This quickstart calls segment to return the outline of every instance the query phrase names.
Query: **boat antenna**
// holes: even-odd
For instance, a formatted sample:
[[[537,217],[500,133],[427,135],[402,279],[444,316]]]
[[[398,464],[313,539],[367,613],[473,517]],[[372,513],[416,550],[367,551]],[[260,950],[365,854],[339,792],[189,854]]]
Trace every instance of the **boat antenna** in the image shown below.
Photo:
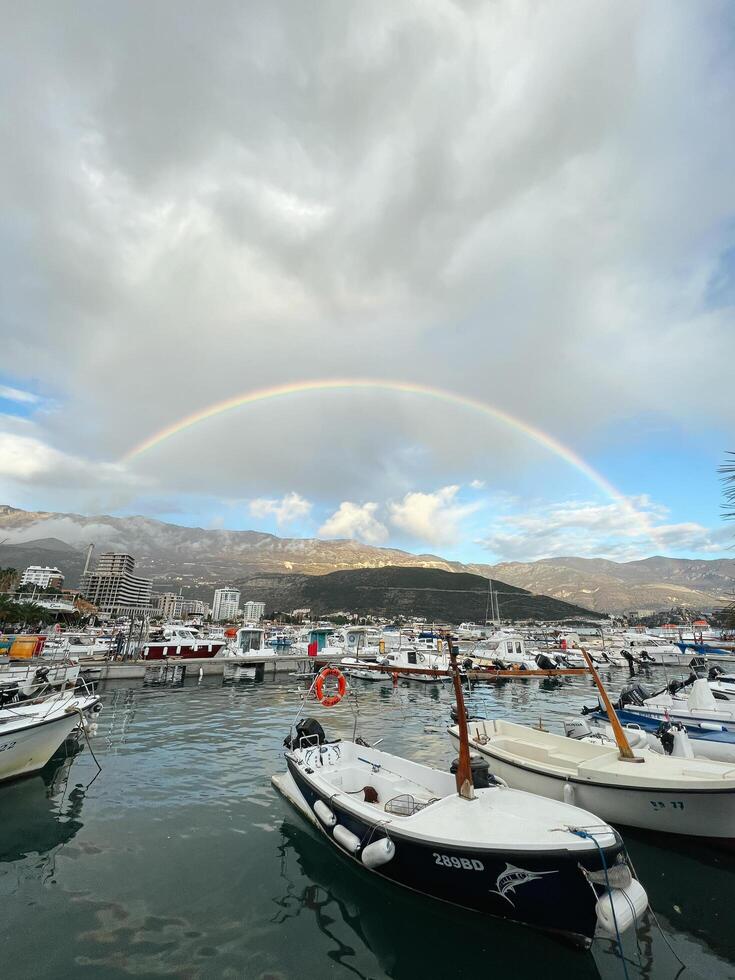
[[[459,735],[459,757],[456,778],[457,791],[460,797],[469,800],[475,799],[471,768],[467,724],[467,718],[460,674],[457,662],[457,649],[453,643],[451,633],[447,633],[445,637],[448,645],[452,677],[456,702],[458,731]]]
[[[581,652],[596,684],[610,721],[619,751],[619,758],[624,761],[639,762],[645,762],[643,758],[634,754],[610,699],[595,667],[586,649],[581,646]]]

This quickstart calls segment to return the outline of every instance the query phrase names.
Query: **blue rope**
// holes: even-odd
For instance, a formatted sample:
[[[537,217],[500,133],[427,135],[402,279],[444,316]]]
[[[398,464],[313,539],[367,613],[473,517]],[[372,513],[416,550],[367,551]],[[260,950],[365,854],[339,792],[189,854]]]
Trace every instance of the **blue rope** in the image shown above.
[[[592,840],[598,850],[602,863],[605,876],[606,885],[612,912],[618,946],[625,978],[629,980],[629,976],[616,915],[612,892],[610,887],[607,863],[602,847],[599,842],[593,834],[581,829],[576,829],[571,832],[585,839]]]

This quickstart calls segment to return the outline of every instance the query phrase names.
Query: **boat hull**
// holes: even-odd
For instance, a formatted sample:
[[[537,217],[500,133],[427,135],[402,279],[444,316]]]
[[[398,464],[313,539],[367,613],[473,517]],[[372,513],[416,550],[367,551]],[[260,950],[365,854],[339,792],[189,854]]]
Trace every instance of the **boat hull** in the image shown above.
[[[216,656],[225,646],[225,642],[214,642],[189,645],[180,645],[163,643],[148,644],[143,650],[141,655],[142,659],[151,660],[161,660],[171,657],[178,657],[182,659],[208,659]]]
[[[0,730],[0,782],[15,778],[35,772],[44,767],[53,755],[80,722],[79,714],[70,713],[56,716],[47,720],[41,720],[35,725],[18,729]]]
[[[486,746],[470,740],[471,750],[480,754],[487,760],[494,775],[504,780],[510,787],[574,805],[591,812],[609,823],[652,831],[717,840],[730,847],[735,842],[735,790],[667,790],[609,785],[543,772],[524,761],[512,762],[493,753],[491,740]],[[453,744],[459,744],[455,734],[450,732]]]
[[[597,850],[591,849],[582,856],[563,847],[553,851],[538,851],[461,847],[403,836],[395,826],[390,827],[390,839],[396,847],[391,861],[378,867],[367,867],[357,853],[341,845],[330,830],[315,815],[315,806],[319,803],[333,812],[339,828],[343,828],[361,841],[378,842],[387,837],[377,810],[374,824],[345,810],[335,799],[317,791],[291,759],[287,758],[288,775],[274,778],[274,785],[305,818],[318,827],[333,847],[366,870],[422,895],[485,914],[562,935],[582,947],[588,947],[594,937],[597,925],[594,891],[580,869],[581,863],[590,871],[601,871],[602,861]],[[623,846],[603,848],[608,867],[613,865]]]

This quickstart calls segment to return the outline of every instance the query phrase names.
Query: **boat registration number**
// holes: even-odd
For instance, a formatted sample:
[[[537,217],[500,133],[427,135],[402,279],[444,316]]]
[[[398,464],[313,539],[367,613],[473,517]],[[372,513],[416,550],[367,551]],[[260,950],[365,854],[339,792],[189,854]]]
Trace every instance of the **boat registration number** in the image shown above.
[[[482,862],[476,859],[462,858],[433,852],[436,864],[440,866],[465,870],[484,871],[484,866]]]
[[[654,809],[659,811],[667,808],[666,802],[662,801],[649,801]],[[675,809],[682,810],[684,809],[684,801],[670,801],[668,805],[669,806]]]
[[[0,752],[13,748],[16,744],[16,741],[12,741],[10,742],[0,743]]]

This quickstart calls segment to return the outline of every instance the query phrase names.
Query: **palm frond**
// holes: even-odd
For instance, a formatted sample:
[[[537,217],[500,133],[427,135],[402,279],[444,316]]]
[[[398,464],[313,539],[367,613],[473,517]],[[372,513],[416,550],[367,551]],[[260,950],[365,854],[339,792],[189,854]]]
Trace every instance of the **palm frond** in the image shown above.
[[[723,517],[726,519],[735,520],[735,452],[731,451],[726,454],[727,458],[726,462],[719,467],[719,472],[722,476],[722,481],[724,485],[724,504]]]

